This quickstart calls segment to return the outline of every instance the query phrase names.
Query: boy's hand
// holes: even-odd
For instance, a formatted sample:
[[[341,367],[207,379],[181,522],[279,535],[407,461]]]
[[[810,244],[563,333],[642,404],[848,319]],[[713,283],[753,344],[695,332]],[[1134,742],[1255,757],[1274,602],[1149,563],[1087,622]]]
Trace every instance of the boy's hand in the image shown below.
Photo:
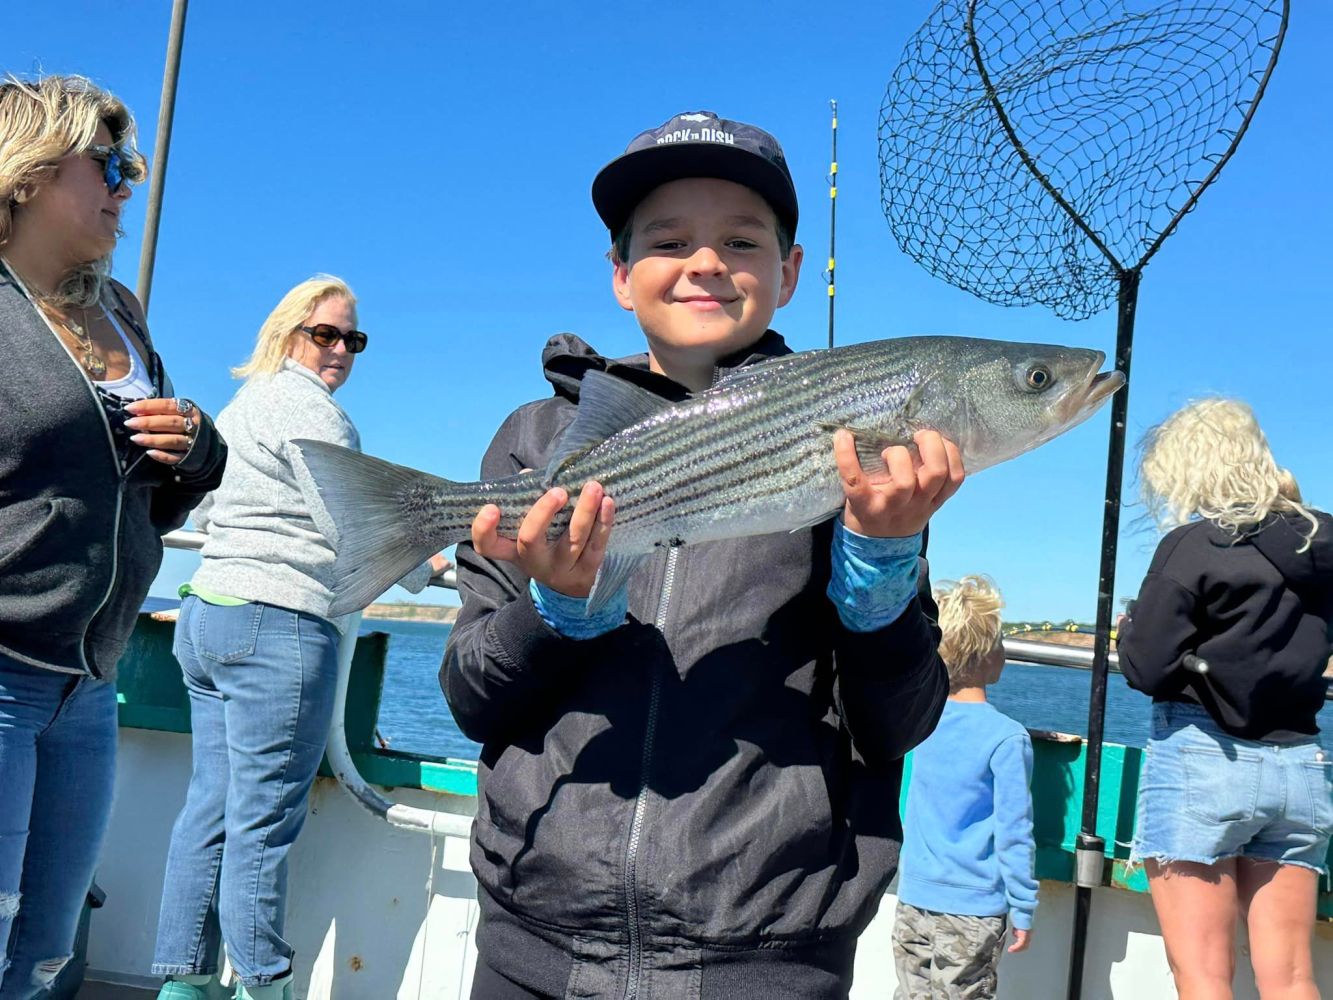
[[[1013,941],[1006,950],[1010,954],[1021,952],[1027,949],[1030,943],[1032,931],[1025,929],[1012,928],[1012,935]]]
[[[839,429],[834,438],[835,455],[845,494],[844,523],[852,531],[868,537],[907,537],[922,531],[935,511],[957,491],[966,476],[958,446],[932,430],[918,431],[914,436],[917,455],[904,446],[891,447],[882,452],[889,474],[880,481],[872,481],[862,469],[851,432]]]
[[[614,518],[614,502],[606,496],[600,484],[590,481],[584,485],[575,507],[567,530],[554,540],[548,540],[548,531],[553,520],[569,499],[565,489],[554,487],[541,497],[521,522],[516,540],[500,537],[497,532],[500,515],[499,507],[489,503],[478,512],[472,526],[472,541],[477,552],[487,558],[513,562],[532,579],[552,590],[570,597],[587,598],[603,560]]]

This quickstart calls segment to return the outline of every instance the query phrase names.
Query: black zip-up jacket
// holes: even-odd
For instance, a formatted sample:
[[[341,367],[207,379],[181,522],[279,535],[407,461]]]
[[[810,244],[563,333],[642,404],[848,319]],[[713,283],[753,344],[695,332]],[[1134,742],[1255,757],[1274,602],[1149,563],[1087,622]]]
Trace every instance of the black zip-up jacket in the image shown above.
[[[1239,738],[1280,742],[1306,740],[1319,731],[1314,717],[1324,704],[1333,620],[1333,517],[1317,511],[1318,529],[1306,550],[1300,552],[1312,525],[1298,514],[1272,515],[1258,531],[1237,538],[1205,520],[1184,525],[1167,534],[1160,543],[1130,614],[1117,634],[1120,665],[1130,685],[1158,700],[1200,703],[1223,729]],[[1186,653],[1195,653],[1209,664],[1206,675],[1184,669]]]
[[[172,468],[143,455],[124,473],[114,446],[108,417],[89,380],[5,269],[0,265],[0,356],[6,360],[0,395],[0,653],[37,667],[110,679],[132,631],[138,612],[162,561],[161,534],[181,526],[197,502],[220,482],[226,455],[225,445],[205,415],[188,456]],[[117,288],[112,292],[119,322],[144,340],[160,397],[174,393],[127,293]]]
[[[456,554],[463,608],[449,638],[440,680],[461,731],[483,744],[471,860],[482,890],[481,958],[499,972],[538,991],[559,996],[719,997],[842,996],[847,989],[856,937],[869,922],[897,865],[901,834],[898,806],[902,756],[932,731],[948,693],[923,563],[920,596],[889,627],[866,635],[847,631],[827,597],[832,521],[811,529],[671,549],[647,560],[630,582],[628,622],[595,640],[573,641],[548,628],[531,603],[527,579],[511,564],[485,561],[466,543]],[[548,342],[543,363],[556,395],[521,407],[503,423],[483,461],[483,478],[541,467],[576,413],[581,376],[596,368],[671,398],[685,398],[684,388],[647,370],[645,356],[617,363],[598,356],[577,338],[564,334]],[[771,330],[745,355],[722,362],[725,369],[790,351]]]

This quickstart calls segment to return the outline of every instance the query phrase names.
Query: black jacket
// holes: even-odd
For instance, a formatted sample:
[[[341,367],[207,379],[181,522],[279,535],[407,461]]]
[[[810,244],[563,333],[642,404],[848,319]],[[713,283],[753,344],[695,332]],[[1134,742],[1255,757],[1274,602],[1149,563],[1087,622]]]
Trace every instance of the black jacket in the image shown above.
[[[1237,538],[1204,520],[1173,529],[1160,543],[1129,617],[1119,631],[1118,648],[1121,668],[1131,686],[1159,700],[1189,701],[1203,705],[1223,729],[1241,738],[1284,742],[1307,739],[1319,731],[1314,717],[1324,704],[1333,614],[1333,518],[1319,511],[1318,530],[1306,551],[1299,552],[1311,527],[1308,520],[1294,514],[1270,517],[1260,531]],[[1208,662],[1208,672],[1202,675],[1182,668],[1184,655],[1193,652]]]
[[[125,473],[116,454],[107,415],[86,376],[4,268],[0,266],[0,355],[6,362],[0,385],[0,612],[0,653],[34,666],[111,679],[162,558],[161,534],[182,525],[191,509],[221,480],[226,447],[205,416],[187,459],[172,468],[143,456]],[[126,296],[117,290],[119,322],[147,337]],[[173,393],[159,362],[154,365],[160,396]]]
[[[898,803],[902,756],[933,730],[948,691],[922,565],[922,594],[891,626],[870,635],[848,632],[827,597],[832,522],[811,529],[672,549],[646,561],[630,582],[629,620],[609,634],[583,642],[562,637],[545,624],[530,601],[528,582],[512,565],[483,561],[467,543],[457,553],[463,608],[451,633],[440,678],[461,731],[483,744],[471,861],[482,888],[483,923],[477,940],[483,959],[505,975],[559,996],[575,983],[579,996],[620,995],[632,979],[640,996],[729,996],[743,979],[755,995],[837,996],[846,988],[855,938],[870,920],[896,867],[901,837]],[[590,369],[604,370],[672,398],[684,398],[682,387],[646,370],[645,357],[613,363],[568,334],[551,340],[543,358],[555,397],[525,405],[504,421],[482,463],[487,479],[542,466],[575,414],[581,377]],[[771,331],[734,366],[790,351]]]

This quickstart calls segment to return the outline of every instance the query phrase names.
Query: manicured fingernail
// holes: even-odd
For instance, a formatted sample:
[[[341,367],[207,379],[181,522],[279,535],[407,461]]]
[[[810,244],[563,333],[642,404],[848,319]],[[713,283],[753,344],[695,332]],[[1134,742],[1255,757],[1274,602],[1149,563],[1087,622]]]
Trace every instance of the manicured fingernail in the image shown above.
[[[125,426],[136,430],[141,429],[144,425],[143,418],[134,417],[125,421]]]
[[[147,437],[148,436],[144,434],[140,433],[139,434],[135,434],[130,437],[131,441],[137,444],[142,444]]]

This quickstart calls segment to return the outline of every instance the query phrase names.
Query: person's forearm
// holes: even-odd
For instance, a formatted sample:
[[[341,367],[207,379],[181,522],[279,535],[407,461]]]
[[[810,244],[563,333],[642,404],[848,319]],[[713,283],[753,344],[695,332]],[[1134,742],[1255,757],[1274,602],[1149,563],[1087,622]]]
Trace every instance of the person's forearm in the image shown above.
[[[502,737],[503,733],[523,728],[531,717],[549,705],[548,692],[563,678],[567,678],[578,665],[571,654],[575,641],[561,636],[544,623],[529,600],[524,596],[472,620],[460,619],[451,632],[441,670],[441,684],[452,713],[461,731],[473,741],[486,743]]]
[[[914,597],[892,624],[868,634],[841,629],[835,641],[840,709],[858,752],[871,766],[885,766],[899,759],[928,736],[937,723],[948,694],[947,672],[937,653],[935,636],[918,600]]]
[[[878,538],[859,535],[838,521],[834,526],[831,548],[831,569],[827,595],[834,605],[844,626],[854,632],[869,633],[888,626],[904,611],[917,589],[918,577],[918,557],[921,547],[921,534],[900,538]]]

